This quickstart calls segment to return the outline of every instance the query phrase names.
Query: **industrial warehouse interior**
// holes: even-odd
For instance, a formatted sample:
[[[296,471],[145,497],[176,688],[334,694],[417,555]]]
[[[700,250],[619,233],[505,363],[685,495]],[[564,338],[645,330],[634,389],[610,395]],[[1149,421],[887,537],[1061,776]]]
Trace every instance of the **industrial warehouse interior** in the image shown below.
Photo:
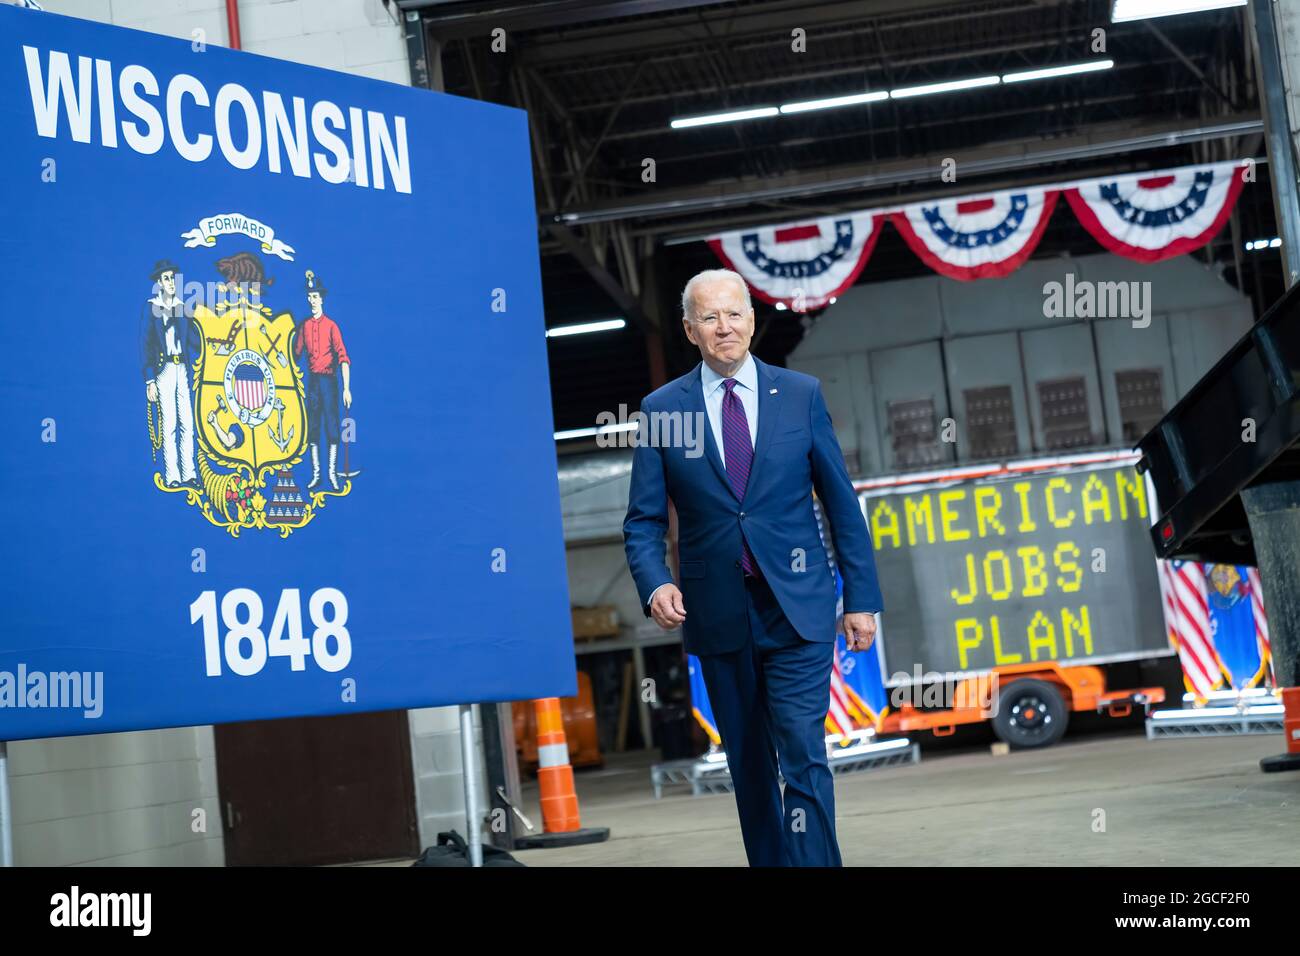
[[[1,409],[10,486],[0,665],[0,862],[15,886],[6,923],[164,935],[184,921],[178,894],[202,891],[223,902],[290,866],[363,886],[393,868],[668,868],[712,895],[718,867],[772,870],[792,887],[823,877],[784,870],[875,867],[871,902],[921,916],[936,885],[1007,907],[992,868],[1034,868],[1012,917],[1109,934],[1173,928],[1214,934],[1285,925],[1285,872],[1300,856],[1300,158],[1300,0],[8,0],[0,5],[6,231]]]

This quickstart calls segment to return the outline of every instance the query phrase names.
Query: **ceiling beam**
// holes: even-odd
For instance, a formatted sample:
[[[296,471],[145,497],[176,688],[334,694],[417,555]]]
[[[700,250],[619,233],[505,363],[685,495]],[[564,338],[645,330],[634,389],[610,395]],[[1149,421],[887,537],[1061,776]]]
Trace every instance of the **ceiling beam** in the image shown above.
[[[918,19],[926,25],[946,22],[969,23],[972,17],[1008,15],[1029,16],[1067,0],[1048,0],[1044,4],[1026,0],[980,5],[977,13],[949,0],[826,0],[817,3],[806,0],[777,0],[753,5],[716,4],[717,9],[700,11],[692,15],[660,15],[642,22],[617,25],[611,28],[574,29],[535,48],[536,63],[572,63],[591,58],[617,58],[631,51],[641,55],[709,41],[711,30],[721,36],[733,50],[746,41],[789,43],[792,28],[803,28],[814,44],[828,29],[847,24],[863,25],[874,20],[885,31],[918,29]]]
[[[837,60],[830,60],[833,65],[793,72],[764,73],[748,80],[734,82],[724,89],[714,84],[695,84],[687,91],[668,86],[656,91],[627,99],[625,105],[630,106],[667,100],[680,101],[684,96],[701,97],[744,89],[770,87],[849,77],[861,81],[861,88],[888,88],[889,84],[874,84],[865,81],[872,73],[885,73],[879,63],[864,63],[860,58],[846,53]],[[1032,38],[993,45],[979,51],[982,56],[1021,54],[1043,50],[1057,53],[1061,44],[1054,38]],[[951,61],[970,61],[969,51],[936,51],[890,60],[890,68],[896,71],[919,66],[930,66]],[[553,69],[544,72],[552,82],[583,83],[600,73],[608,73],[609,68],[600,64],[575,62],[571,70],[560,72]],[[681,61],[700,58],[705,52],[698,45],[681,48],[673,54],[659,54],[637,62],[673,70]],[[570,107],[575,114],[608,109],[610,100],[576,102]],[[1078,42],[1083,43],[1087,34],[1080,30]],[[829,58],[823,57],[816,62],[826,64]],[[537,56],[530,55],[530,67]]]
[[[1177,95],[1201,90],[1201,85],[1189,79],[1181,86],[1165,86],[1142,93],[1124,85],[1125,73],[1140,70],[1140,67],[1116,67],[1108,72],[1111,83],[1101,92],[1064,101],[1023,101],[1011,107],[1007,98],[998,96],[994,101],[1000,108],[976,112],[969,105],[958,114],[954,103],[954,113],[936,116],[923,122],[899,123],[895,121],[888,126],[872,125],[871,132],[878,134],[885,131],[913,131],[926,127],[950,127],[956,118],[963,123],[996,120],[1025,114],[1044,115],[1049,112],[1079,111],[1086,107],[1110,104],[1149,103],[1153,95]],[[608,144],[624,144],[647,138],[661,139],[670,134],[685,142],[685,135],[672,129],[666,117],[653,124],[609,133],[604,138]],[[797,114],[793,117],[778,117],[758,122],[797,124],[808,119]],[[889,100],[875,105],[880,113],[896,114],[898,100]],[[1154,60],[1146,65],[1172,64],[1177,61]],[[745,105],[765,106],[778,105],[772,101]],[[726,129],[726,125],[706,128],[704,132]],[[720,112],[728,107],[720,103],[714,110]],[[860,136],[862,131],[849,131],[848,136]],[[739,124],[735,126],[749,125],[759,129],[758,124]],[[710,110],[696,110],[689,113],[706,112]]]
[[[565,26],[577,23],[586,24],[612,19],[650,14],[662,15],[676,11],[717,5],[720,0],[477,0],[450,3],[445,0],[396,0],[402,11],[419,11],[424,20],[445,40],[487,33],[498,27],[511,31],[538,30]]]
[[[897,185],[936,182],[944,159],[953,153],[949,149],[946,154],[885,162],[851,164],[761,179],[755,178],[656,191],[654,200],[632,201],[620,199],[550,215],[543,223],[579,224],[678,215],[734,208],[759,202],[827,195]],[[1237,114],[1189,125],[1187,121],[1171,123],[1098,127],[1073,136],[1026,144],[1022,139],[961,152],[956,169],[962,178],[1039,166],[1261,132],[1263,122],[1256,116]]]
[[[647,333],[656,332],[658,327],[648,318],[637,299],[623,287],[619,280],[603,267],[597,260],[590,247],[569,228],[565,224],[549,223],[545,227],[579,263],[598,285],[615,303],[629,321]]]
[[[889,194],[887,198],[865,199],[860,196],[844,197],[811,205],[767,203],[742,212],[702,217],[695,221],[650,220],[628,230],[633,237],[669,246],[703,241],[716,233],[842,214],[868,208],[894,208],[953,196],[952,186],[912,188]],[[963,193],[987,195],[999,191],[1053,185],[1061,182],[1153,171],[1185,163],[1172,163],[1144,155],[1122,166],[1102,157],[1072,166],[1067,174],[1050,169],[979,178],[978,184],[968,184]],[[1241,157],[1253,157],[1260,167],[1267,165],[1267,158],[1242,145]],[[557,254],[559,250],[543,245],[543,255]]]

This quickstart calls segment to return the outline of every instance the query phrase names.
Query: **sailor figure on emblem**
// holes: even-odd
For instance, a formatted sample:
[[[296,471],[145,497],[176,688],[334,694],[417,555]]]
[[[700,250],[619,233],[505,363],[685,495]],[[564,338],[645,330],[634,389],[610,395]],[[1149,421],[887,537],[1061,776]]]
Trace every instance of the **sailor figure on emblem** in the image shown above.
[[[192,367],[202,348],[202,335],[198,323],[187,314],[182,300],[176,295],[179,267],[170,260],[159,260],[150,275],[156,293],[144,305],[142,317],[142,368],[148,402],[159,405],[165,482],[168,487],[197,486],[191,382]]]
[[[327,291],[318,276],[309,269],[306,273],[305,291],[312,315],[300,325],[294,346],[295,357],[301,358],[306,351],[306,399],[308,422],[307,438],[310,445],[312,464],[312,477],[306,488],[313,491],[321,484],[321,464],[320,445],[323,438],[328,447],[327,478],[329,488],[338,492],[337,455],[340,438],[339,387],[338,378],[342,378],[342,401],[345,408],[350,408],[352,397],[350,389],[350,361],[337,323],[323,312],[323,301]]]

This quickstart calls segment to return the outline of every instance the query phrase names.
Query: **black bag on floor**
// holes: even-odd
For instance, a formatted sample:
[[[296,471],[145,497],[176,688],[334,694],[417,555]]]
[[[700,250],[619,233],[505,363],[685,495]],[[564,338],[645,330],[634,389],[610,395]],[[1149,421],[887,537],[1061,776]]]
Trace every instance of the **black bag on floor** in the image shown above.
[[[418,867],[470,867],[468,844],[460,834],[454,831],[438,833],[437,846],[426,848],[420,857],[412,865]],[[483,867],[522,867],[526,866],[505,850],[489,844],[482,844]]]

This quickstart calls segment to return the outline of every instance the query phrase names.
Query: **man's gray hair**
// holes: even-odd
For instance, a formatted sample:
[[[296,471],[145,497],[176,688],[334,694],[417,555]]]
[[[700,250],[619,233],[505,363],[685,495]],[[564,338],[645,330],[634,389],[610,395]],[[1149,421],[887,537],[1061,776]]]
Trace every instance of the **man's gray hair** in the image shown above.
[[[694,292],[697,286],[721,280],[731,280],[738,284],[744,297],[746,308],[752,310],[752,303],[748,286],[743,277],[735,271],[724,269],[712,269],[702,271],[691,277],[685,285],[682,295],[682,317],[688,319],[693,318],[691,308]]]

